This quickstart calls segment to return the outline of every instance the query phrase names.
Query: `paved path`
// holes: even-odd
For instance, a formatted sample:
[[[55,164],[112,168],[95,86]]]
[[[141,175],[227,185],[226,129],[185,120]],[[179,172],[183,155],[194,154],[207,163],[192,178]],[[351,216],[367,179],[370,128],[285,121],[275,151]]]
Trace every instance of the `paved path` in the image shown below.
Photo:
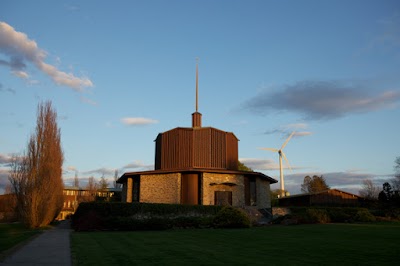
[[[0,266],[17,266],[22,265],[36,266],[43,265],[47,266],[50,265],[71,266],[70,234],[71,230],[69,225],[69,221],[63,221],[56,227],[48,230],[43,233],[5,259],[3,262],[0,262]]]

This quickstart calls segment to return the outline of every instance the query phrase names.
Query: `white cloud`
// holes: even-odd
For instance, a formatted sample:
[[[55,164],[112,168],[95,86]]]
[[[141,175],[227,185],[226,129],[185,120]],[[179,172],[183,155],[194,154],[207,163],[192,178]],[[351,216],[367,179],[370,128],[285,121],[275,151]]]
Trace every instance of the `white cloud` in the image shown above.
[[[140,161],[135,161],[133,162],[128,164],[123,167],[125,169],[136,169],[147,170],[154,169],[154,166],[152,165],[147,165]]]
[[[69,171],[75,171],[73,172],[77,171],[77,168],[74,166],[68,166],[66,170]]]
[[[29,62],[35,65],[40,70],[46,74],[57,84],[69,87],[77,91],[81,91],[86,87],[92,87],[93,85],[92,81],[86,77],[77,78],[74,74],[61,71],[54,66],[43,62],[46,58],[47,54],[44,50],[40,49],[34,40],[30,40],[25,33],[19,32],[5,22],[0,22],[0,53],[2,53],[9,57],[9,61],[1,60],[0,65],[5,65],[11,68],[14,74],[25,79],[27,74],[23,70],[26,66],[25,62]]]
[[[12,71],[13,74],[18,77],[24,79],[28,79],[29,77],[29,75],[24,71],[19,70],[16,70]]]
[[[123,124],[131,126],[145,125],[158,123],[158,120],[151,119],[147,118],[139,117],[125,117],[127,118],[122,118],[121,121]]]

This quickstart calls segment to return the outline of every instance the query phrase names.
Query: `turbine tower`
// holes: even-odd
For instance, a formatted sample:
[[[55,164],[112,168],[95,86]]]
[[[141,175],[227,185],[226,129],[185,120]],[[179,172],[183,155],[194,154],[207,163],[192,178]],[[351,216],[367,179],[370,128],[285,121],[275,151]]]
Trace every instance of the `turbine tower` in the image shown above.
[[[283,150],[289,141],[295,133],[296,132],[292,132],[290,136],[285,141],[280,149],[272,148],[259,148],[259,149],[272,151],[273,152],[278,152],[279,156],[280,175],[280,184],[281,196],[285,196],[284,189],[284,179],[283,168],[282,157],[284,158],[290,169],[291,169],[291,167],[287,158]]]

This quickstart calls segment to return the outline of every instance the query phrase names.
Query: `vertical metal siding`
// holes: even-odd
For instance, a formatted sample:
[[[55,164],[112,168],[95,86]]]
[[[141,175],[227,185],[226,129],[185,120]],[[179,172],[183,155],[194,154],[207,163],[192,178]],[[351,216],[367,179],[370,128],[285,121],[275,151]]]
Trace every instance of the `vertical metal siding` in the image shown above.
[[[231,133],[222,131],[212,128],[177,128],[173,130],[159,134],[156,141],[155,169],[171,169],[200,168],[211,168],[237,170],[238,150],[238,139]]]
[[[194,130],[193,133],[193,166],[196,167],[203,167],[207,168],[210,164],[211,163],[209,154],[211,153],[211,146],[209,145],[211,137],[210,134],[210,129],[203,129],[199,130]]]
[[[214,168],[220,168],[225,169],[226,167],[226,144],[225,133],[220,131],[214,130],[212,131],[211,140],[211,167]]]
[[[181,179],[181,204],[191,204],[195,205],[199,204],[199,174],[195,173],[196,174],[191,173],[193,174],[182,174]]]
[[[178,134],[178,136],[179,142],[177,146],[177,156],[178,160],[174,162],[173,161],[174,168],[188,168],[192,166],[193,165],[192,160],[193,140],[192,142],[193,136],[193,132],[192,130],[188,130],[184,129],[186,130],[180,130]]]
[[[237,138],[232,134],[234,133],[227,133],[226,136],[226,149],[227,163],[226,168],[232,170],[237,170],[238,168],[238,142]]]

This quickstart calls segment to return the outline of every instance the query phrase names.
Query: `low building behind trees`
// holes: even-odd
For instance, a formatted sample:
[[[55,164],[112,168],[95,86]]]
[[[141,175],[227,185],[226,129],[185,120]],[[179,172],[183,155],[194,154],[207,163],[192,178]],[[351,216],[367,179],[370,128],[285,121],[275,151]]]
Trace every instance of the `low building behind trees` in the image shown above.
[[[57,220],[63,220],[74,214],[78,207],[80,202],[100,201],[104,201],[108,202],[113,201],[121,201],[121,188],[107,188],[96,190],[84,189],[77,187],[72,186],[68,187],[65,187],[63,191],[64,200],[63,207],[61,211],[57,217]]]
[[[308,193],[295,195],[279,198],[278,201],[279,207],[300,207],[319,206],[342,207],[354,207],[359,206],[363,203],[364,199],[357,195],[336,189],[330,189],[314,193]]]

